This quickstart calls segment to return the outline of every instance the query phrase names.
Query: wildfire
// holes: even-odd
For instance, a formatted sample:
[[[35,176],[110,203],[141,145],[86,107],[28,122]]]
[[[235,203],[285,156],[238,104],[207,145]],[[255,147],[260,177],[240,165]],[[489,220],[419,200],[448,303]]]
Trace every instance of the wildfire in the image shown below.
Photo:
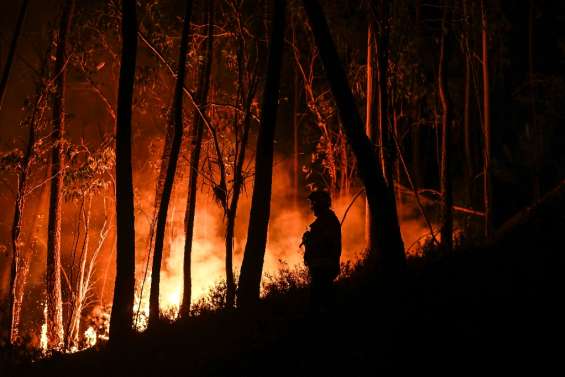
[[[221,209],[213,205],[204,205],[197,210],[195,221],[195,229],[192,244],[192,302],[196,303],[208,294],[219,281],[225,279],[225,225]],[[302,234],[314,218],[306,207],[287,206],[288,201],[276,197],[280,193],[275,193],[269,226],[269,236],[264,263],[264,274],[274,276],[281,266],[281,262],[290,269],[302,263],[302,255],[298,246]],[[184,238],[182,205],[173,207],[170,225],[171,233],[167,233],[160,278],[160,311],[162,317],[172,321],[178,318],[183,292]],[[353,262],[359,258],[364,246],[364,200],[356,200],[342,226],[342,237],[343,247],[342,262]],[[139,254],[137,274],[137,290],[134,302],[134,329],[139,332],[145,331],[148,325],[151,270],[147,272],[147,277],[143,283],[144,269],[148,261]],[[90,322],[82,334],[81,349],[94,346],[100,340],[108,340],[110,306],[99,305],[92,309]],[[403,236],[406,246],[424,243],[429,236],[429,231],[418,216],[415,208],[406,203],[399,211]],[[248,222],[248,210],[250,198],[246,197],[242,200],[234,244],[234,272],[238,272],[245,243],[245,227]],[[334,199],[333,207],[340,220],[351,203],[351,195]],[[48,347],[47,326],[45,322],[41,327],[40,348],[46,353]],[[141,235],[149,230],[141,225],[139,229]],[[286,187],[286,183],[278,182],[277,186]],[[180,208],[179,213],[175,215],[175,208]],[[206,202],[209,198],[202,197],[202,201]]]

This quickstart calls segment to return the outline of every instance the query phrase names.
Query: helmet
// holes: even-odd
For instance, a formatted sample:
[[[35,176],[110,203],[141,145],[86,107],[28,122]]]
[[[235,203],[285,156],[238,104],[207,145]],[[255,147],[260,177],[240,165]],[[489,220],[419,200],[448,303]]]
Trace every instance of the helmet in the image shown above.
[[[309,194],[307,198],[313,203],[327,208],[331,207],[331,198],[328,192],[320,190],[316,191],[314,191]]]

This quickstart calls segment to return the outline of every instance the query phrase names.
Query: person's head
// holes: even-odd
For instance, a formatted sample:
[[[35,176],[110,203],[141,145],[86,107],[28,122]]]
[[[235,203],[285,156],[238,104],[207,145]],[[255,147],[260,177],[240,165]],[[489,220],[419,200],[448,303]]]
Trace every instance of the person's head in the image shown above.
[[[320,190],[311,192],[308,196],[308,199],[310,203],[310,208],[314,213],[315,216],[317,216],[324,211],[328,210],[331,206],[331,198],[328,192]]]

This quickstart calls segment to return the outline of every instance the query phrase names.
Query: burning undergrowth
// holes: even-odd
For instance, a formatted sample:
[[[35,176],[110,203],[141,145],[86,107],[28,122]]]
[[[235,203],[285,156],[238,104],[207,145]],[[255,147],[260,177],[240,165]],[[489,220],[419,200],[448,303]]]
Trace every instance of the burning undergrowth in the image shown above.
[[[273,292],[295,288],[306,282],[306,273],[302,265],[303,251],[299,246],[302,235],[314,218],[307,206],[306,193],[296,194],[289,189],[292,185],[291,168],[283,161],[275,165],[268,240],[263,273],[263,291]],[[197,197],[192,257],[192,301],[194,314],[208,310],[221,308],[225,303],[225,219],[222,208],[216,203],[212,190],[202,182]],[[184,234],[184,213],[186,201],[186,183],[181,173],[174,186],[165,235],[165,246],[162,264],[160,290],[160,309],[164,319],[174,321],[178,316],[183,284]],[[107,340],[111,308],[115,236],[111,234],[104,241],[93,269],[94,278],[89,289],[90,299],[83,308],[77,339],[63,348],[67,351],[72,352],[93,346],[99,342]],[[146,329],[149,310],[149,290],[151,279],[151,255],[148,250],[151,219],[147,214],[153,210],[154,185],[139,172],[136,176],[136,292],[134,312],[135,327],[139,332]],[[353,189],[351,193],[344,193],[333,198],[333,208],[342,223],[343,246],[342,263],[354,263],[362,258],[365,245],[365,198]],[[429,239],[429,232],[418,209],[406,196],[399,207],[401,227],[405,245],[409,252],[414,252]],[[239,205],[234,240],[234,272],[237,276],[241,263],[249,219],[251,185],[248,183]],[[30,342],[45,351],[48,343],[43,318],[44,301],[38,298],[36,308],[41,311],[26,309],[26,321],[21,323],[26,332],[32,335]],[[90,235],[94,239],[106,222],[110,223],[111,233],[115,232],[112,217],[105,214],[110,202],[103,209],[94,202]],[[42,263],[33,266],[29,289],[34,292],[41,292],[43,281]],[[72,243],[83,242],[84,232],[68,233],[64,243],[70,251]],[[66,227],[71,230],[73,216],[68,216]],[[70,255],[63,255],[68,264],[71,259]],[[41,293],[33,293],[30,297],[41,297]],[[180,170],[187,168],[181,164]]]

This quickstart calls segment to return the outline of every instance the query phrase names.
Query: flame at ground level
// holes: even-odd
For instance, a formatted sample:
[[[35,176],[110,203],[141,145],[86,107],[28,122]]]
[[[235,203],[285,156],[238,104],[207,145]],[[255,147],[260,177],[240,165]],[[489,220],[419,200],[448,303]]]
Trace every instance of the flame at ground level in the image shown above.
[[[225,279],[225,222],[222,211],[209,197],[202,195],[198,203],[192,247],[192,303],[195,303],[207,295],[217,284]],[[314,219],[304,200],[295,205],[282,194],[274,191],[268,233],[268,239],[264,262],[263,277],[276,274],[282,265],[292,270],[297,266],[302,266],[303,252],[299,247],[303,233]],[[173,320],[177,318],[182,298],[183,282],[184,244],[183,207],[172,205],[165,240],[165,245],[160,278],[160,309],[163,317]],[[365,246],[365,202],[361,196],[352,205],[342,225],[342,262],[356,262],[363,254]],[[136,228],[138,252],[136,285],[137,289],[134,306],[135,330],[142,331],[146,329],[149,310],[149,296],[151,280],[151,272],[147,270],[147,277],[144,282],[145,267],[149,261],[141,246],[146,240],[148,229],[141,226]],[[413,251],[417,248],[409,246],[424,244],[429,235],[429,229],[425,226],[418,209],[411,203],[405,201],[398,209],[405,246]],[[107,305],[100,305],[93,308],[83,324],[82,347],[89,347],[95,345],[99,339],[107,339],[111,307]],[[234,242],[234,274],[238,274],[244,248],[249,213],[250,197],[242,197]],[[332,207],[341,221],[354,198],[349,195],[334,199]],[[46,348],[47,341],[46,335],[41,337],[41,345]]]
[[[205,297],[220,281],[225,281],[225,241],[223,237],[224,225],[221,213],[213,207],[208,206],[197,211],[195,231],[192,246],[192,304]],[[314,219],[304,204],[303,208],[290,206],[283,207],[285,203],[274,203],[269,226],[269,237],[265,256],[263,276],[269,275],[273,276],[283,265],[292,269],[302,266],[303,251],[299,246],[302,234]],[[160,308],[162,316],[171,320],[177,319],[182,298],[183,289],[184,236],[179,229],[177,236],[169,240],[169,247],[162,264],[160,287]],[[341,262],[356,262],[363,253],[365,245],[364,225],[365,217],[365,203],[362,197],[352,205],[342,226],[342,239],[343,247]],[[398,208],[404,242],[409,252],[415,251],[414,245],[423,245],[429,238],[429,230],[419,216],[418,210],[408,202]],[[142,296],[136,295],[134,314],[136,314],[135,328],[142,332],[147,326],[147,319],[149,311],[149,289],[151,277],[150,273],[144,284]],[[333,207],[340,221],[351,203],[352,197],[342,197],[334,200]],[[234,241],[234,272],[239,271],[245,240],[237,238]]]

